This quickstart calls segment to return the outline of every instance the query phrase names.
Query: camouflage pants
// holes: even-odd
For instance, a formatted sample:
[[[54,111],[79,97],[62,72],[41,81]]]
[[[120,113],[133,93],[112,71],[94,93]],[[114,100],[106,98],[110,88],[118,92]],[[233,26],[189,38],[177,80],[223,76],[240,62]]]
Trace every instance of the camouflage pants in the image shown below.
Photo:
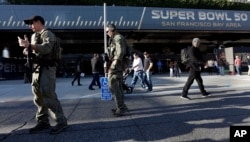
[[[108,76],[109,88],[111,92],[115,102],[117,110],[118,109],[124,107],[124,95],[123,91],[122,84],[123,79],[122,72],[118,72],[114,73],[109,73]]]
[[[33,73],[32,84],[32,92],[34,96],[34,102],[35,104],[38,108],[36,115],[37,122],[38,121],[44,121],[48,120],[49,114],[48,114],[50,110],[51,117],[59,124],[64,123],[67,121],[65,116],[64,115],[61,104],[57,97],[57,94],[55,93],[56,83],[56,67],[43,67],[42,69],[41,67],[41,72],[35,72]],[[39,77],[40,74],[40,79]]]

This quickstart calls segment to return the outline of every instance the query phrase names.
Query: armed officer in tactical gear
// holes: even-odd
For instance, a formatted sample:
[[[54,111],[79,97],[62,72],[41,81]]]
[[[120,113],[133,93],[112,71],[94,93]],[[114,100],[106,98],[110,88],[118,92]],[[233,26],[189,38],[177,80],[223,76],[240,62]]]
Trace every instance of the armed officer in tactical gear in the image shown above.
[[[54,34],[50,31],[46,29],[44,25],[45,23],[43,17],[39,16],[34,16],[29,19],[23,21],[28,25],[34,33],[31,37],[31,41],[30,43],[26,35],[24,35],[24,39],[18,37],[19,46],[24,47],[23,54],[28,55],[28,51],[33,52],[36,57],[34,61],[33,60],[34,66],[32,77],[32,92],[34,95],[34,102],[38,109],[36,115],[37,125],[29,130],[30,133],[34,133],[39,132],[45,129],[50,129],[49,116],[49,111],[51,112],[52,116],[57,123],[57,125],[51,129],[51,134],[55,134],[60,132],[67,128],[68,126],[66,117],[65,117],[60,103],[55,92],[56,84],[56,62],[52,60],[53,53],[52,50],[56,42],[56,38]]]
[[[110,40],[108,48],[108,56],[109,60],[107,68],[108,68],[108,76],[109,88],[115,101],[116,107],[115,109],[112,109],[113,114],[116,116],[120,116],[124,115],[124,113],[128,111],[128,110],[125,104],[124,103],[124,94],[122,86],[123,76],[123,71],[124,67],[123,62],[126,46],[125,38],[119,33],[118,32],[115,25],[114,24],[110,24],[106,26],[106,32],[107,34],[110,38]]]

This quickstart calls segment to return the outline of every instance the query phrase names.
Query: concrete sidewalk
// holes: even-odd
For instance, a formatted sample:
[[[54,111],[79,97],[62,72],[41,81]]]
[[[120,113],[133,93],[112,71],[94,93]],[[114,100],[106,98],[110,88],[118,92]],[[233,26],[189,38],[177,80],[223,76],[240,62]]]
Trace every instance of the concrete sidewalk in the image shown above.
[[[50,135],[48,131],[37,134],[28,134],[28,130],[36,124],[34,117],[35,116],[36,108],[32,101],[33,98],[31,92],[30,84],[24,84],[22,80],[14,80],[0,81],[0,141],[9,142],[100,142],[123,141],[147,141],[182,142],[192,141],[207,142],[212,141],[225,142],[229,142],[229,129],[231,125],[246,125],[250,126],[250,88],[250,77],[245,75],[239,76],[216,76],[218,75],[209,76],[205,74],[202,75],[206,90],[211,93],[211,97],[202,98],[195,81],[189,92],[190,101],[180,99],[181,90],[187,78],[187,75],[177,78],[168,77],[168,74],[162,74],[153,76],[154,91],[148,93],[137,85],[132,94],[125,94],[125,101],[130,111],[128,114],[122,117],[113,117],[111,110],[114,106],[114,101],[102,101],[100,97],[100,89],[93,90],[88,90],[88,86],[92,78],[86,77],[81,79],[82,86],[71,86],[72,78],[59,78],[57,81],[57,92],[60,99],[66,116],[67,116],[70,127],[60,134],[54,135]],[[55,125],[55,123],[52,119],[50,124]],[[131,77],[126,81],[130,83]]]

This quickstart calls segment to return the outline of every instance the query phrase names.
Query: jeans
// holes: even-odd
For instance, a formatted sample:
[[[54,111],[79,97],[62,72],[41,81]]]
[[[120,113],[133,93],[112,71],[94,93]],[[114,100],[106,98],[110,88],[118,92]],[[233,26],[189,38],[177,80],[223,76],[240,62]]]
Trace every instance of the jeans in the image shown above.
[[[100,89],[101,87],[100,80],[99,73],[93,73],[93,78],[91,84],[90,83],[89,88],[92,88],[93,85],[97,85]]]
[[[219,73],[220,75],[224,75],[225,70],[224,72],[224,66],[219,66]]]
[[[145,72],[143,75],[143,79],[146,85],[148,86],[148,90],[152,91],[153,85],[152,84],[151,75],[152,77],[152,72]]]
[[[174,76],[176,77],[180,77],[180,75],[179,68],[174,68]]]
[[[237,65],[235,66],[237,74],[240,75],[241,75],[241,66],[239,65]]]
[[[145,88],[145,84],[143,78],[143,70],[138,70],[140,71],[134,71],[134,73],[130,87],[131,86],[133,88],[134,88],[136,83],[139,78],[140,80],[140,84],[142,88]]]

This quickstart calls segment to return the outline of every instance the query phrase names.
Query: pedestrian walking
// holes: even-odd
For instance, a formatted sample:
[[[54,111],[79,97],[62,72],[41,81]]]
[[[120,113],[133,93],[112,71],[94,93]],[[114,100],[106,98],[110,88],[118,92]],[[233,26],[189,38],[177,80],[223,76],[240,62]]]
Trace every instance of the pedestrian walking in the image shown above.
[[[235,58],[234,63],[237,74],[239,77],[241,74],[241,60],[239,56],[235,56]]]
[[[135,52],[133,55],[133,59],[134,57],[131,70],[135,71],[134,72],[132,80],[130,86],[132,90],[133,90],[139,78],[140,81],[140,84],[142,88],[145,88],[145,84],[143,79],[144,69],[142,61],[138,54],[138,53]]]
[[[174,62],[172,61],[169,62],[169,68],[170,72],[169,76],[170,74],[170,77],[174,77]]]
[[[215,67],[214,65],[214,61],[211,57],[208,61],[207,59],[207,64],[206,64],[209,76],[210,74],[211,76],[213,72]]]
[[[123,63],[125,50],[126,46],[126,42],[124,36],[120,34],[117,30],[115,25],[114,24],[110,24],[106,26],[106,32],[110,39],[110,43],[108,47],[108,52],[107,54],[109,59],[107,67],[108,71],[108,81],[110,92],[111,92],[115,102],[116,108],[111,110],[115,116],[121,116],[125,114],[128,110],[128,109],[124,102],[124,94],[122,85],[123,81],[123,71],[124,67]]]
[[[39,16],[34,16],[29,19],[25,20],[24,19],[24,23],[30,27],[34,33],[31,35],[31,43],[25,34],[24,39],[18,37],[19,46],[24,47],[23,53],[26,55],[29,53],[28,48],[32,50],[33,54],[34,52],[37,59],[33,61],[34,63],[34,67],[36,67],[32,75],[32,92],[34,95],[34,102],[38,109],[37,108],[36,118],[37,122],[36,126],[30,129],[28,133],[35,133],[40,132],[45,129],[50,129],[49,116],[50,111],[51,117],[57,122],[56,126],[51,129],[50,133],[55,134],[59,133],[68,127],[67,120],[63,112],[62,107],[55,91],[56,85],[56,71],[57,67],[56,61],[52,60],[53,50],[52,50],[56,42],[56,36],[49,30],[44,26],[45,22],[43,17]]]
[[[151,76],[152,78],[152,73],[153,63],[149,54],[150,53],[144,52],[144,73],[145,71],[143,78],[143,79],[145,83],[148,87],[149,88],[146,90],[151,91],[153,90],[153,86]]]
[[[83,71],[83,65],[81,61],[82,61],[81,57],[79,57],[76,62],[75,67],[74,79],[73,79],[71,83],[73,87],[74,85],[74,83],[77,79],[78,86],[82,86],[82,84],[80,82],[81,78],[81,74]]]
[[[89,86],[89,90],[96,90],[92,87],[95,85],[97,85],[99,88],[100,90],[101,87],[99,74],[100,72],[100,68],[102,64],[101,63],[99,59],[99,55],[96,53],[94,53],[92,58],[91,60],[91,64],[93,77],[91,82]]]
[[[225,72],[225,67],[228,66],[228,62],[226,60],[225,56],[223,55],[222,54],[218,60],[218,63],[219,75],[224,76]]]
[[[176,78],[179,77],[180,77],[180,70],[178,61],[174,61],[173,67],[174,75]]]
[[[209,94],[204,88],[203,81],[201,77],[201,66],[203,65],[203,61],[201,53],[199,49],[200,41],[200,39],[198,38],[194,38],[192,41],[192,47],[189,47],[188,50],[188,54],[190,59],[189,60],[187,64],[187,65],[190,69],[189,74],[187,81],[184,86],[183,89],[181,96],[181,98],[188,100],[190,100],[192,99],[187,96],[190,88],[193,83],[194,79],[196,80],[201,93],[203,97],[205,97],[209,96]]]
[[[157,63],[158,73],[162,73],[162,67],[163,65],[161,61],[159,59]]]

